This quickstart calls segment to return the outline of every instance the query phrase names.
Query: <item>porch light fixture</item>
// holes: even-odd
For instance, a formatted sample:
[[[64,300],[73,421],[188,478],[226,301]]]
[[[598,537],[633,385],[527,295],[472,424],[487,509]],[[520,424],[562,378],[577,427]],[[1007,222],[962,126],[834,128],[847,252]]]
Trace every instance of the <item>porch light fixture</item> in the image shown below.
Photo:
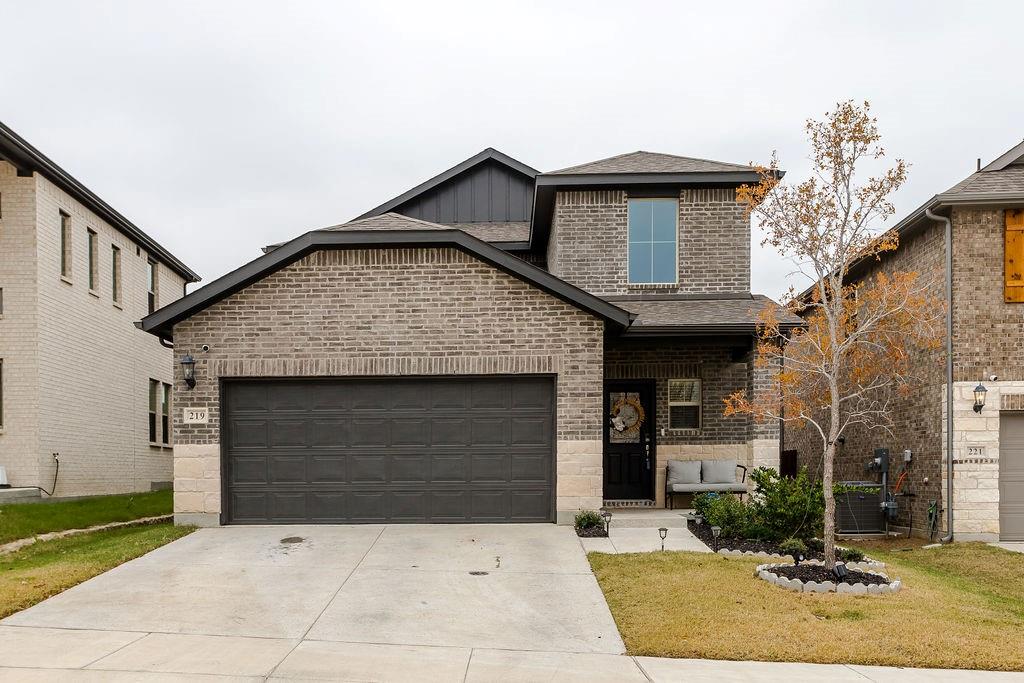
[[[605,529],[606,534],[609,533],[610,523],[612,517],[612,513],[607,510],[601,511],[601,516],[604,521]]]
[[[716,553],[718,551],[718,547],[719,539],[721,532],[721,527],[717,526],[712,526],[711,529],[714,540],[715,550]]]
[[[976,413],[981,413],[984,406],[987,392],[987,388],[980,382],[974,389],[973,393],[974,395],[974,404],[973,408]]]
[[[666,537],[667,537],[668,529],[664,527],[658,529],[661,540],[661,550],[664,551],[664,545]]]
[[[180,362],[183,372],[183,378],[189,389],[193,389],[196,385],[195,372],[195,360],[189,353],[182,357]]]

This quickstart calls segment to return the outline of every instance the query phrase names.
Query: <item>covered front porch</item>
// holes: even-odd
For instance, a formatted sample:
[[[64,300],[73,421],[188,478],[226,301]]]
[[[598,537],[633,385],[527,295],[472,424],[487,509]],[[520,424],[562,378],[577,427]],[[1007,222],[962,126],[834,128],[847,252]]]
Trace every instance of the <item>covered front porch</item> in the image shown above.
[[[779,431],[777,423],[759,423],[744,415],[725,416],[724,398],[737,391],[755,392],[771,389],[775,370],[756,366],[752,330],[744,334],[690,334],[668,333],[617,337],[606,341],[604,359],[603,499],[605,508],[665,508],[668,461],[687,461],[686,469],[696,481],[722,481],[733,475],[736,484],[744,482],[746,472],[762,466],[779,468]],[[691,506],[693,493],[677,493],[672,496],[676,510]]]

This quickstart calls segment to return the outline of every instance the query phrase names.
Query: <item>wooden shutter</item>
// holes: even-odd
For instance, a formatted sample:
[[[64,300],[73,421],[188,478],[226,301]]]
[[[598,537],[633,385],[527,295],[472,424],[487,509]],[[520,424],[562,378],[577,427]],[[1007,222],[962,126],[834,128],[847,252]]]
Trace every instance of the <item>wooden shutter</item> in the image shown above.
[[[1005,225],[1004,298],[1005,302],[1024,302],[1024,210],[1017,209],[1013,210],[1007,209],[1005,213]]]

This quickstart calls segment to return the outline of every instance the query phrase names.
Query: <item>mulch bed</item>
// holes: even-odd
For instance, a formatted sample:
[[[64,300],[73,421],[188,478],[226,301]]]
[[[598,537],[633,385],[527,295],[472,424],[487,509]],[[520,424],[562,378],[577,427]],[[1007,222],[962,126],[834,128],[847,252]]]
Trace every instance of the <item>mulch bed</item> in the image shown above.
[[[590,527],[586,528],[575,528],[576,532],[579,537],[589,538],[608,537],[608,534],[604,527]]]
[[[737,551],[772,554],[784,554],[776,543],[753,539],[731,538],[719,537],[717,549],[733,550]],[[715,541],[710,526],[706,523],[698,525],[692,521],[688,521],[688,528],[693,534],[710,548],[715,549]],[[808,549],[804,559],[815,559],[824,560],[823,552]]]
[[[786,565],[766,569],[768,572],[791,579],[798,579],[804,582],[813,581],[820,583],[827,581],[835,583],[858,584],[856,583],[886,585],[891,582],[882,576],[850,569],[847,577],[842,580],[837,579],[832,572],[826,569],[823,565],[812,564]]]

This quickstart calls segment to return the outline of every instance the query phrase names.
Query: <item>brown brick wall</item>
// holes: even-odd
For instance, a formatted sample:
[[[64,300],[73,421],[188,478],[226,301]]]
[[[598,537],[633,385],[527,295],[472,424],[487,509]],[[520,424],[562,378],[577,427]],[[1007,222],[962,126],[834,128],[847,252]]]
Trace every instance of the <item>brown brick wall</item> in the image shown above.
[[[629,286],[627,248],[628,192],[621,190],[558,191],[547,255],[547,266],[552,273],[586,290],[599,295],[624,295],[653,287]],[[750,224],[732,188],[680,189],[679,222],[679,278],[677,286],[653,286],[660,292],[694,295],[710,295],[728,293],[750,293]]]

